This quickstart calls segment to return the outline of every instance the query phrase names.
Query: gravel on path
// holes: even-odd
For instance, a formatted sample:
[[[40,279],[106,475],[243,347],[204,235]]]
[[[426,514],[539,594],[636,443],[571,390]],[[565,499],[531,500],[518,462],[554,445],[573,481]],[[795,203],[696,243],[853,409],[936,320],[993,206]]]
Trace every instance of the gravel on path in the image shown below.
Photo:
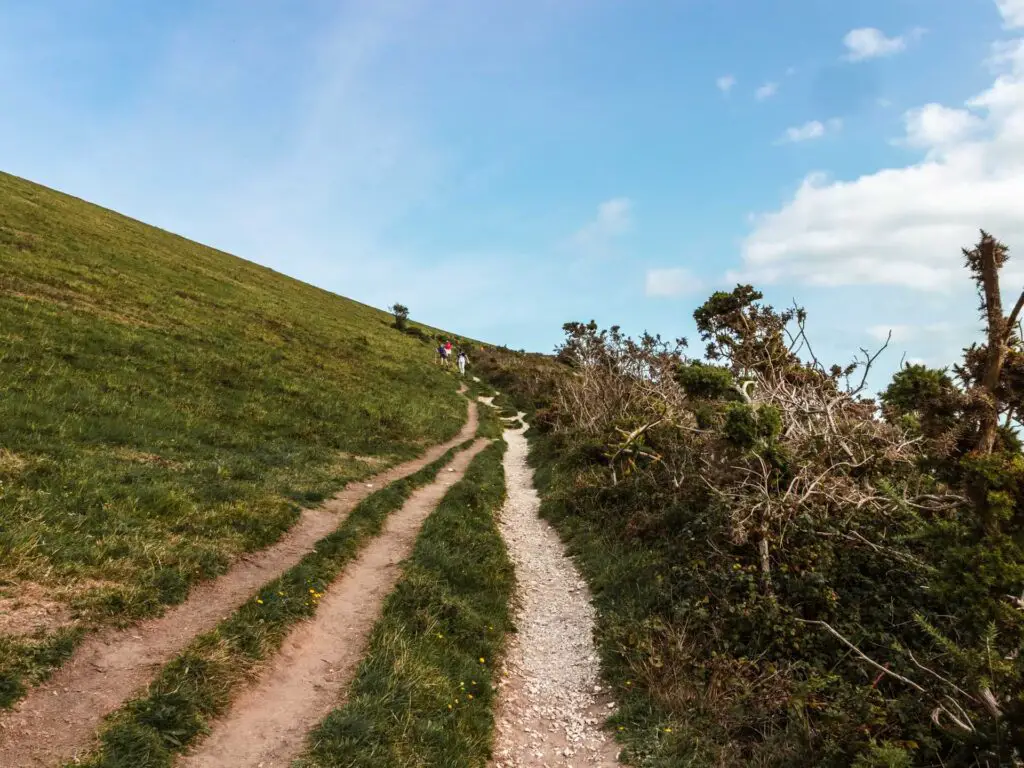
[[[615,707],[600,685],[598,660],[593,640],[594,614],[588,589],[571,560],[565,556],[563,545],[554,530],[538,516],[540,502],[527,461],[526,427],[504,432],[508,447],[504,460],[508,496],[499,523],[517,573],[517,632],[511,639],[500,686],[493,768],[581,768],[585,766],[617,766],[617,748],[601,727]]]

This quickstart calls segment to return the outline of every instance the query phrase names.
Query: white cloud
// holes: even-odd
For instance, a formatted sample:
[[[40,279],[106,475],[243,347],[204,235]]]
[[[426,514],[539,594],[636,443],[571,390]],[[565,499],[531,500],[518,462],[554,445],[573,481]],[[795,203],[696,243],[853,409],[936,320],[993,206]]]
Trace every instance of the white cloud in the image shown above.
[[[789,142],[800,142],[818,138],[824,136],[825,130],[824,124],[819,121],[815,120],[806,123],[801,126],[787,128],[785,135],[785,140]]]
[[[736,84],[736,78],[731,75],[724,75],[717,78],[716,83],[717,88],[724,93],[728,94]]]
[[[628,230],[632,223],[632,204],[629,198],[619,197],[601,203],[598,207],[598,216],[591,226],[600,233],[614,236],[621,234]]]
[[[631,199],[624,197],[617,197],[598,204],[596,216],[576,232],[572,237],[572,243],[583,256],[600,257],[609,255],[613,241],[629,231],[633,224]]]
[[[997,6],[1004,20],[1004,26],[1009,29],[1024,28],[1024,0],[996,0]]]
[[[685,268],[664,268],[662,269],[651,269],[647,271],[645,279],[645,294],[649,297],[676,297],[703,289],[702,281]]]
[[[906,135],[905,142],[913,147],[936,150],[956,145],[978,132],[983,124],[981,119],[967,110],[949,108],[939,104],[933,103],[909,110],[904,117]]]
[[[850,61],[862,61],[874,58],[890,56],[905,50],[907,43],[905,37],[901,36],[889,38],[878,28],[863,28],[853,29],[844,37],[843,42],[847,50],[846,59]]]
[[[779,85],[775,82],[767,82],[757,89],[755,93],[755,98],[759,101],[765,100],[775,95],[778,91]]]
[[[839,130],[842,126],[841,120],[834,118],[824,123],[817,120],[810,121],[800,126],[791,127],[786,130],[784,136],[780,139],[780,143],[797,143],[822,138],[827,132]]]
[[[743,246],[742,279],[765,282],[788,280],[819,285],[889,284],[925,291],[943,291],[964,281],[960,248],[975,243],[981,227],[1018,249],[1024,250],[1024,222],[1019,201],[1024,200],[1024,38],[998,47],[992,63],[998,69],[991,87],[968,101],[965,109],[929,105],[907,112],[905,142],[923,152],[920,161],[907,166],[885,169],[850,180],[830,181],[821,174],[808,175],[791,200],[779,210],[760,216]],[[1006,277],[1008,285],[1024,276],[1012,260]]]

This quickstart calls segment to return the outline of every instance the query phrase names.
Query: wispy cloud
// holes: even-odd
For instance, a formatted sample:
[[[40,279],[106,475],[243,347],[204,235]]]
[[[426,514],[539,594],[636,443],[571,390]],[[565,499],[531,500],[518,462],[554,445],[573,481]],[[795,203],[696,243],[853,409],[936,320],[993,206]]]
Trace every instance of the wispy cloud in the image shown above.
[[[755,95],[756,100],[762,101],[772,97],[778,92],[779,86],[778,82],[767,82],[756,90]]]
[[[575,250],[585,257],[603,257],[609,255],[615,241],[630,230],[633,225],[633,203],[628,197],[616,197],[603,202],[598,205],[595,217],[573,234],[571,242]]]
[[[824,122],[813,120],[798,126],[788,128],[778,143],[799,143],[824,137],[826,133],[838,131],[843,126],[840,119],[834,118]]]
[[[937,322],[925,324],[877,324],[867,328],[867,332],[874,340],[885,341],[891,335],[891,340],[896,343],[908,342],[929,335],[949,334],[954,328],[949,322]]]
[[[659,297],[664,298],[675,297],[692,293],[703,289],[704,285],[702,281],[685,268],[662,268],[660,269],[649,269],[645,276],[645,294],[649,297]]]
[[[728,94],[735,86],[737,82],[736,78],[732,75],[724,75],[717,78],[716,83],[717,88],[723,93]]]
[[[848,61],[857,62],[894,55],[903,51],[907,48],[908,38],[917,38],[924,30],[915,30],[908,36],[901,36],[888,37],[881,30],[871,27],[852,29],[843,39],[843,43],[848,52],[843,56]]]

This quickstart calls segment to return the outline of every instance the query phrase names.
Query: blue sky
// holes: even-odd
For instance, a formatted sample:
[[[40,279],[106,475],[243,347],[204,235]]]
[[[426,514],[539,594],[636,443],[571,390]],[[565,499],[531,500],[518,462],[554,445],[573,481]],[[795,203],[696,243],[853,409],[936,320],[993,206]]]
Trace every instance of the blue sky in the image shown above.
[[[674,0],[474,0],[281,3],[269,0],[182,0],[166,3],[7,0],[0,12],[0,167],[377,306],[405,302],[416,319],[517,348],[550,351],[565,321],[579,319],[692,338],[692,311],[712,290],[751,280],[777,305],[797,299],[808,307],[818,354],[841,362],[891,327],[897,337],[887,367],[906,357],[944,364],[977,332],[975,305],[958,253],[985,226],[1013,248],[1024,249],[1024,23],[1024,0]],[[1012,295],[1024,284],[1024,256],[1004,288]]]

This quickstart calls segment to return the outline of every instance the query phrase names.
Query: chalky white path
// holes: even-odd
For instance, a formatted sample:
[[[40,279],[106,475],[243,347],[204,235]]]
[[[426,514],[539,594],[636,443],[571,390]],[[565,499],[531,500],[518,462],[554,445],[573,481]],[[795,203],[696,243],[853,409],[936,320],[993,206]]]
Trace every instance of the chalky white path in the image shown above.
[[[493,768],[581,768],[585,766],[618,766],[616,746],[600,727],[613,706],[600,691],[598,660],[593,642],[594,613],[588,591],[554,530],[538,516],[539,500],[527,460],[525,428],[505,431],[508,448],[503,461],[509,495],[501,514],[501,530],[516,569],[517,587],[517,633],[512,636],[500,686]]]

